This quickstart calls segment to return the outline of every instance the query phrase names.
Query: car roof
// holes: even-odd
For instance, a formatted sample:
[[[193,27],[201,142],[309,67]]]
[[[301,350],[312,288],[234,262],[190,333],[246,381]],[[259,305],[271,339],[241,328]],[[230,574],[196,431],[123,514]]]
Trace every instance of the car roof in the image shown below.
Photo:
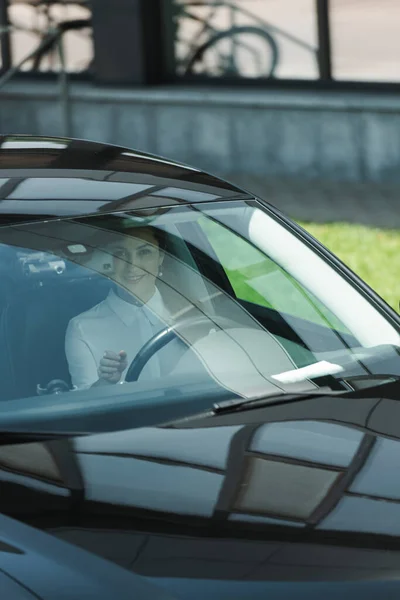
[[[189,203],[208,202],[249,197],[243,190],[223,180],[197,169],[175,161],[118,146],[69,138],[17,135],[0,136],[0,225],[5,225],[42,219],[85,215],[116,211],[134,210]]]

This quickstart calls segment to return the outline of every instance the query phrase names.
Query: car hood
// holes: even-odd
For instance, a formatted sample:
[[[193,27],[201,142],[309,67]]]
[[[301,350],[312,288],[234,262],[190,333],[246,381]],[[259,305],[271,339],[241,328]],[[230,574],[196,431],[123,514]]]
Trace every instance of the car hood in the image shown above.
[[[1,597],[14,600],[60,600],[76,598],[103,600],[112,598],[146,600],[151,597],[157,600],[173,600],[174,596],[162,588],[150,583],[144,578],[127,571],[93,554],[77,548],[22,523],[1,515],[0,520],[0,583]]]
[[[94,569],[100,577],[115,568],[109,582],[106,577],[103,589],[109,589],[120,579],[124,586],[151,584],[155,589],[147,597],[157,598],[161,590],[180,598],[203,598],[207,593],[216,598],[296,597],[301,589],[307,597],[354,597],[355,592],[397,597],[400,592],[400,481],[400,402],[394,399],[371,397],[313,397],[304,401],[200,419],[192,418],[166,426],[148,427],[94,435],[0,446],[1,508],[7,527],[1,525],[0,543],[28,552],[21,544],[22,528],[29,543],[30,568],[50,582],[54,571],[62,582],[66,568],[79,582],[84,575],[94,586]],[[17,566],[21,554],[0,549],[0,570],[17,579],[24,573]],[[118,591],[108,597],[123,597]]]

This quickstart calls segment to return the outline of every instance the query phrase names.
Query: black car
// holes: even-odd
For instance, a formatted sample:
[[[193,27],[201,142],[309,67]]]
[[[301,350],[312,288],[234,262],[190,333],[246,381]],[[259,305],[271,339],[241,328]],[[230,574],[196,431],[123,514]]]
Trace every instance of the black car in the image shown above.
[[[188,166],[119,147],[62,138],[7,136],[0,138],[0,494],[0,598],[34,599],[107,598],[243,599],[400,598],[400,318],[383,300],[317,241],[271,205],[226,182]]]

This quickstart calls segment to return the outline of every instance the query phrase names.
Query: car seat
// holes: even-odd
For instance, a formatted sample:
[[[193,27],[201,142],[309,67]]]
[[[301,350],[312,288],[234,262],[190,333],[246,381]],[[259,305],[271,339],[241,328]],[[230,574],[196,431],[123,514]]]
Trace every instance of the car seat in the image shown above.
[[[11,298],[1,313],[0,324],[1,337],[0,344],[0,400],[34,396],[37,394],[37,386],[46,386],[51,380],[58,379],[64,380],[69,386],[71,382],[64,348],[65,334],[70,319],[98,304],[105,298],[112,284],[104,277],[91,277],[74,281],[64,280],[60,277],[57,281],[37,287],[28,288]]]

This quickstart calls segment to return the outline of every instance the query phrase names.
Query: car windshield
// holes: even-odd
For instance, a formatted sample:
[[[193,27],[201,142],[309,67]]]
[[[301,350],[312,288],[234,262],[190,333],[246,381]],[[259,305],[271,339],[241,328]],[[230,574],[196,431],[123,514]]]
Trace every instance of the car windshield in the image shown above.
[[[6,400],[65,393],[68,398],[78,393],[91,395],[101,385],[112,399],[121,382],[129,386],[135,399],[135,386],[141,390],[172,375],[185,381],[205,376],[220,387],[246,399],[284,393],[355,389],[370,386],[400,375],[399,330],[384,313],[304,240],[257,202],[233,201],[208,203],[45,221],[0,228],[1,307],[1,361],[0,398]]]

